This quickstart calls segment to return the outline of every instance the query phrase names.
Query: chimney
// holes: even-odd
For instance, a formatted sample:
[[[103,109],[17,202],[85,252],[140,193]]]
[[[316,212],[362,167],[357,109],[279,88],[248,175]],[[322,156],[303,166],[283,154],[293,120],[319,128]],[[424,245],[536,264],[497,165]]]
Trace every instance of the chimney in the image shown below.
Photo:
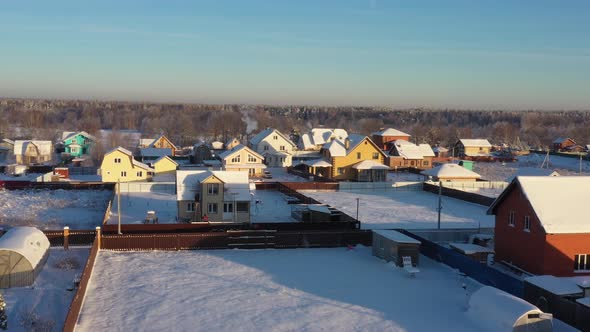
[[[346,138],[344,144],[345,142],[345,149],[347,149],[347,151],[350,147],[350,139],[348,138]]]

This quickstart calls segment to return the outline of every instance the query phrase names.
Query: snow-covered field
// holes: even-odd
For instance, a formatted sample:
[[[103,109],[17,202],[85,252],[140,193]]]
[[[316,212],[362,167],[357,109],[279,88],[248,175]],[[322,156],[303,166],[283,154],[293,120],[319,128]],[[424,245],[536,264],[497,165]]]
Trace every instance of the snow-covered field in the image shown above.
[[[291,216],[291,205],[287,204],[287,196],[277,191],[267,190],[256,190],[252,198],[251,207],[251,220],[253,223],[260,222],[291,222],[295,221]],[[260,200],[260,204],[256,204],[256,200]]]
[[[8,331],[32,331],[31,322],[35,322],[37,331],[61,331],[71,302],[76,291],[68,291],[67,288],[72,286],[75,275],[82,272],[89,254],[89,249],[76,248],[66,251],[60,248],[52,248],[48,259],[42,271],[36,279],[33,287],[24,287],[5,289],[1,290],[7,303]],[[53,329],[42,329],[50,325]]]
[[[79,319],[77,331],[337,331],[478,331],[480,327],[466,315],[467,295],[461,287],[463,282],[467,282],[469,294],[481,285],[459,277],[456,271],[421,256],[420,271],[415,278],[410,278],[404,270],[371,255],[370,248],[358,247],[351,251],[344,248],[277,250],[229,250],[174,252],[100,252]]]
[[[62,230],[64,226],[68,226],[72,229],[93,229],[101,224],[108,200],[112,193],[106,190],[35,190],[0,190],[0,225],[13,226],[34,226],[40,229]]]
[[[338,209],[355,218],[357,209],[357,198],[359,198],[359,217],[362,229],[384,229],[393,228],[416,229],[431,229],[437,227],[438,213],[438,195],[421,191],[414,191],[389,190],[385,191],[362,191],[342,192],[300,191],[304,194]],[[487,207],[443,196],[442,199],[441,228],[465,228],[494,227],[494,216],[486,215]]]
[[[175,194],[152,192],[129,192],[121,194],[120,198],[121,202],[121,224],[143,224],[147,211],[155,211],[158,217],[158,223],[177,223],[177,203]],[[108,224],[118,224],[118,209],[117,196],[114,196],[110,218]]]

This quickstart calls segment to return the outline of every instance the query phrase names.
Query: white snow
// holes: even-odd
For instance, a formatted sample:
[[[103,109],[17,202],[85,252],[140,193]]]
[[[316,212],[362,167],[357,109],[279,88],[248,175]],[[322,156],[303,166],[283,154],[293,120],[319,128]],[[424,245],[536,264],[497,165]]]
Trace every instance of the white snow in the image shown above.
[[[464,179],[477,179],[481,177],[480,175],[461,166],[456,164],[448,163],[433,168],[428,170],[422,171],[421,174],[436,177],[443,179],[453,179],[457,178]]]
[[[370,248],[358,247],[352,250],[344,248],[277,250],[221,250],[178,252],[131,252],[123,253],[100,251],[78,323],[77,331],[113,330],[128,331],[384,331],[477,331],[480,327],[465,316],[467,297],[460,284],[466,281],[470,292],[481,286],[477,283],[460,278],[456,272],[425,257],[420,258],[420,275],[412,279],[400,268],[372,256]]]
[[[177,223],[177,206],[176,195],[172,194],[155,192],[129,192],[125,193],[121,193],[121,224],[142,224],[145,219],[147,211],[151,210],[156,212],[159,223]],[[113,200],[110,217],[108,224],[118,224],[118,200],[116,195]]]
[[[584,298],[575,299],[577,300],[575,301],[587,307],[590,307],[590,297],[586,297]]]
[[[491,253],[495,252],[492,249],[485,247],[473,244],[467,243],[461,243],[453,242],[448,244],[452,248],[458,249],[459,250],[465,254],[470,255],[468,254],[483,253]]]
[[[373,232],[382,236],[386,238],[394,241],[398,243],[415,244],[421,244],[421,242],[417,240],[399,232],[392,230],[374,230]]]
[[[582,293],[582,289],[576,285],[576,283],[571,280],[564,278],[559,278],[554,276],[548,275],[544,275],[540,276],[536,276],[525,278],[525,281],[537,286],[550,292],[557,295],[563,295],[580,294]]]
[[[277,191],[271,190],[256,190],[253,194],[251,201],[251,223],[264,222],[292,222],[296,221],[291,216],[292,205],[287,204],[289,196],[283,194]],[[259,204],[255,204],[258,199]]]
[[[362,229],[386,229],[393,228],[416,229],[432,229],[437,227],[438,208],[438,195],[421,191],[406,191],[402,188],[394,189],[386,191],[363,191],[339,192],[301,191],[302,193],[315,199],[322,203],[328,204],[344,212],[350,216],[356,217],[356,199],[359,198],[359,217]],[[494,227],[494,216],[486,215],[487,207],[443,196],[442,199],[441,228],[465,228]]]
[[[0,237],[0,250],[7,250],[16,252],[23,256],[31,265],[34,269],[40,262],[50,246],[47,236],[41,231],[34,227],[13,227]]]
[[[30,328],[23,327],[20,322],[26,313],[33,312],[39,316],[39,322],[54,323],[52,331],[61,331],[71,302],[76,291],[68,291],[67,288],[73,286],[73,281],[76,274],[80,274],[84,268],[89,253],[89,249],[77,248],[66,251],[60,248],[50,248],[46,264],[36,279],[33,286],[5,289],[1,290],[7,303],[6,311],[8,318],[8,331],[30,331]],[[56,265],[66,259],[74,260],[79,263],[79,267],[75,268],[70,264],[71,269],[57,267]]]
[[[72,229],[93,229],[101,224],[107,204],[112,192],[107,190],[0,190],[0,224],[11,226],[34,226],[40,229],[63,229],[64,226],[68,226]]]

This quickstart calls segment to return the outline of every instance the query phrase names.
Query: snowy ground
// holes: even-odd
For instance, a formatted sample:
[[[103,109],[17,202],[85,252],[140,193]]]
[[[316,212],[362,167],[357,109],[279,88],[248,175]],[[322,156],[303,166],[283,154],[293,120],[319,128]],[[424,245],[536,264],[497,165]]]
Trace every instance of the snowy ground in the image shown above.
[[[469,294],[481,286],[477,283],[461,278],[454,270],[421,256],[420,273],[412,279],[401,269],[372,256],[370,248],[358,247],[352,251],[344,248],[322,249],[267,250],[230,250],[175,252],[100,252],[79,319],[77,331],[113,330],[124,331],[398,331],[478,331],[480,327],[466,316],[467,295],[460,286],[466,281]]]
[[[108,200],[112,193],[106,190],[61,190],[31,189],[29,190],[0,190],[0,225],[15,226],[33,226],[43,229],[59,230],[68,225],[72,229],[93,229],[101,224]]]
[[[423,175],[406,172],[395,172],[391,171],[387,173],[387,181],[396,182],[407,182],[424,181],[425,177]]]
[[[252,198],[251,207],[251,222],[255,223],[258,222],[292,222],[296,221],[291,216],[291,209],[292,205],[287,204],[287,196],[277,191],[267,190],[256,190]],[[262,203],[255,204],[257,199]]]
[[[359,200],[359,217],[362,229],[384,229],[393,228],[416,229],[431,229],[437,227],[438,214],[437,210],[438,204],[438,195],[421,191],[405,191],[390,190],[386,191],[367,191],[339,192],[301,191],[301,192],[319,201],[330,205],[353,217],[356,216],[357,197]],[[487,207],[447,197],[442,195],[441,228],[465,228],[494,227],[494,216],[486,215]]]
[[[89,254],[89,249],[76,248],[65,251],[60,248],[52,248],[47,263],[31,287],[26,287],[3,289],[2,292],[7,303],[8,331],[32,331],[31,326],[26,326],[25,321],[31,322],[31,318],[38,317],[35,319],[38,328],[52,325],[52,331],[61,331],[71,302],[76,291],[68,291],[67,288],[73,285],[74,276],[82,272]],[[62,267],[57,267],[58,262]],[[70,264],[75,261],[78,264]],[[38,331],[45,331],[43,328]]]
[[[152,192],[130,192],[126,193],[121,193],[121,224],[143,224],[147,211],[152,210],[157,214],[159,223],[177,223],[177,203],[175,194]],[[114,196],[110,218],[108,224],[118,224],[118,213],[117,196]]]

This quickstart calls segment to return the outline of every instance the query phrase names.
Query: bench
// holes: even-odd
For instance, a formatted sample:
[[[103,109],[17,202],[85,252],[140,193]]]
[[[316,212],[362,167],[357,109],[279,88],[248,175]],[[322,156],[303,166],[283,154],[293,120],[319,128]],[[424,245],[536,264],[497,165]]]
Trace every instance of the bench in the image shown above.
[[[413,266],[412,261],[410,256],[403,256],[402,259],[403,265],[403,269],[408,273],[411,278],[415,277],[416,273],[419,273],[420,271],[419,269]]]

